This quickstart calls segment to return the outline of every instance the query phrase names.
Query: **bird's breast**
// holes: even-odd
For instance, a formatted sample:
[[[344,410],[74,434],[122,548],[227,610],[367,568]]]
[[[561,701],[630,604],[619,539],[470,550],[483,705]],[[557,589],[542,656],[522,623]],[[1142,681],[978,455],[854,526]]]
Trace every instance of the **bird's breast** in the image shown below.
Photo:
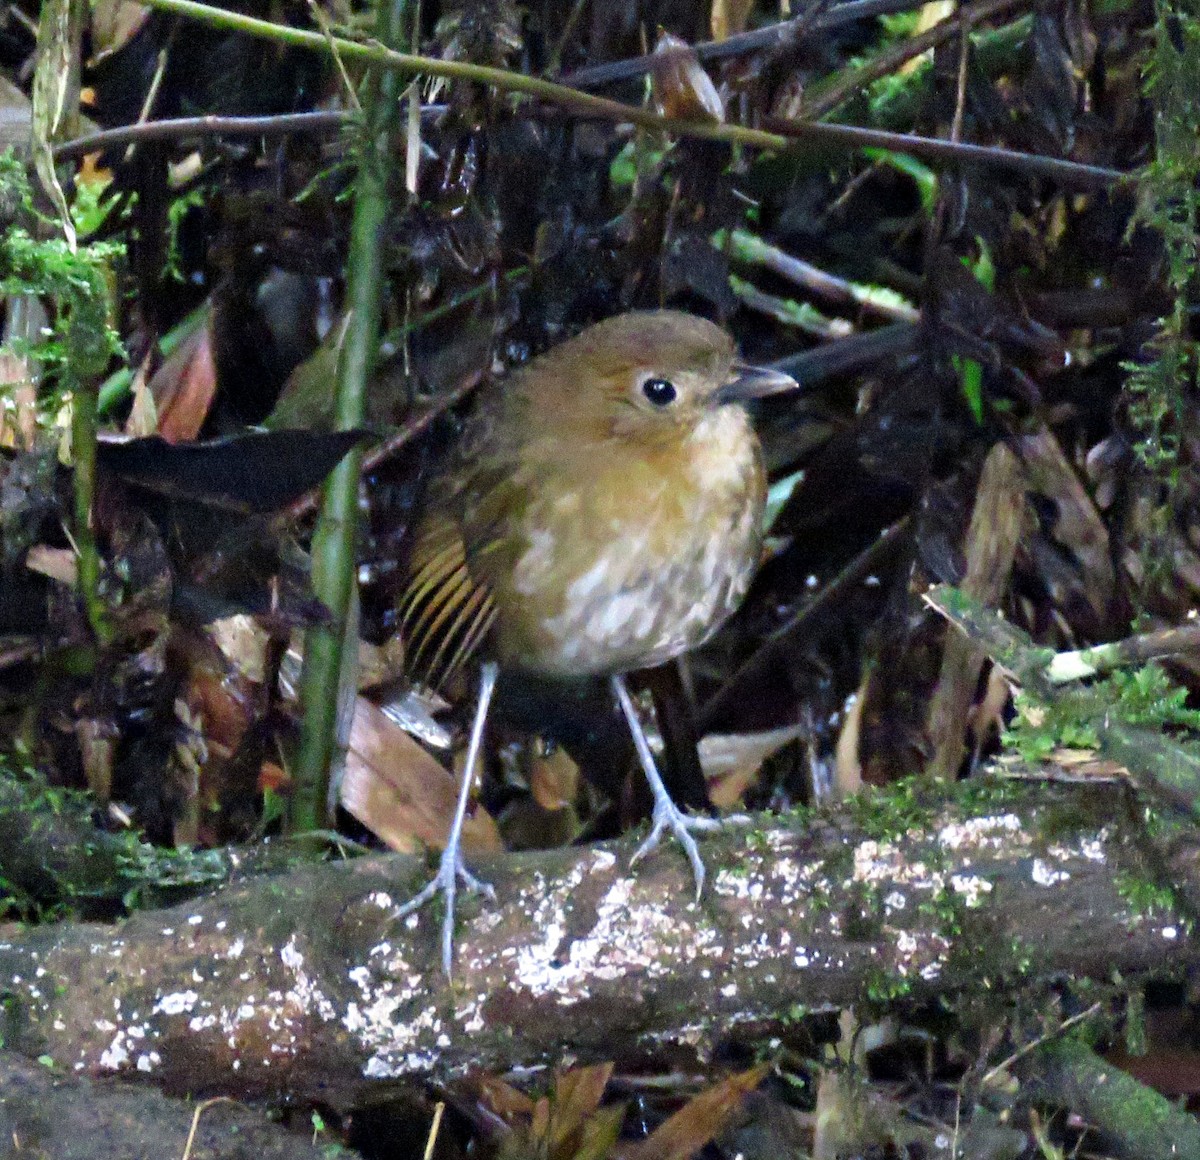
[[[659,664],[703,642],[738,606],[746,592],[759,556],[765,484],[757,443],[745,413],[738,407],[722,407],[704,415],[691,431],[668,447],[643,450],[613,443],[566,470],[547,466],[539,487],[529,488],[520,518],[510,529],[505,574],[488,577],[497,602],[496,638],[501,661],[552,675],[573,676],[616,672]]]

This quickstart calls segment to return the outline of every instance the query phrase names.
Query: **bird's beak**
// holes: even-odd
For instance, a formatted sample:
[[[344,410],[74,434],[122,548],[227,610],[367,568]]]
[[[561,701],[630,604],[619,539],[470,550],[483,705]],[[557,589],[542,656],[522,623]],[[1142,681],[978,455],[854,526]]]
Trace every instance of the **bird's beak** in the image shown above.
[[[767,367],[758,367],[740,363],[734,365],[733,370],[736,377],[717,391],[716,398],[720,404],[743,402],[799,388],[799,384],[790,374]]]

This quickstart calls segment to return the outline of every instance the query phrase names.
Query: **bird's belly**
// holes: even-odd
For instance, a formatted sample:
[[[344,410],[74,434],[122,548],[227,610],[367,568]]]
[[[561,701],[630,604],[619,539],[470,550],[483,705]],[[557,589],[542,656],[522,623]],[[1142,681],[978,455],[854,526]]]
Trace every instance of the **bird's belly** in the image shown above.
[[[759,510],[749,488],[746,494],[711,497],[692,506],[692,520],[681,521],[650,510],[626,518],[606,536],[592,538],[582,526],[533,536],[513,573],[513,583],[497,593],[497,640],[501,661],[547,675],[570,676],[608,674],[660,664],[704,642],[739,605],[749,585],[760,549]]]

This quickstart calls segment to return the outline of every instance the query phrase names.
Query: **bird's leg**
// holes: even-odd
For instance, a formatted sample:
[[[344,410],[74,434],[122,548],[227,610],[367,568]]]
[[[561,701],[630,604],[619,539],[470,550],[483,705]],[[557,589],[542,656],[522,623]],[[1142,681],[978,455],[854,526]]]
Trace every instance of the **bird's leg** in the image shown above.
[[[683,846],[693,869],[697,900],[702,892],[705,876],[705,869],[692,831],[710,832],[721,828],[723,822],[714,818],[687,815],[675,805],[658,771],[648,742],[622,675],[618,674],[611,677],[612,688],[631,731],[636,750],[655,800],[651,833],[634,854],[631,865],[657,846],[664,832],[669,829]]]
[[[484,893],[494,901],[496,893],[491,885],[476,878],[467,870],[461,855],[461,837],[475,771],[479,760],[487,714],[497,678],[497,665],[489,662],[482,665],[478,702],[472,726],[465,768],[463,772],[455,812],[446,845],[441,857],[437,874],[419,893],[398,909],[397,919],[406,916],[440,893],[444,894],[445,906],[442,935],[442,960],[446,974],[450,975],[453,953],[455,898],[459,879],[469,891]]]

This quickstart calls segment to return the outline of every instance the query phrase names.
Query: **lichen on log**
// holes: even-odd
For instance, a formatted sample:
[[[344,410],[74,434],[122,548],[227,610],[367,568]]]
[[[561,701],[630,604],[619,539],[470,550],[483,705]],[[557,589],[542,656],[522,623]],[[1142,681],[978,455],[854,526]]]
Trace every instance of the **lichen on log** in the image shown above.
[[[6,1044],[80,1074],[140,1074],[172,1090],[290,1095],[341,1104],[354,1101],[369,1080],[577,1059],[625,1059],[668,1051],[702,1059],[733,1033],[777,1034],[797,1013],[1068,974],[1106,979],[1190,965],[1199,958],[1184,917],[1156,885],[1120,786],[972,785],[954,800],[913,788],[820,814],[765,822],[771,828],[731,831],[706,844],[711,886],[699,904],[692,899],[685,860],[666,850],[629,873],[630,842],[494,859],[476,868],[495,883],[500,903],[466,902],[452,981],[439,968],[437,908],[396,921],[396,906],[426,874],[419,861],[374,856],[230,885],[206,899],[164,911],[142,912],[115,926],[64,924],[10,934],[0,945],[0,984],[5,994]],[[1185,876],[1196,863],[1195,847],[1176,838],[1170,868]]]

